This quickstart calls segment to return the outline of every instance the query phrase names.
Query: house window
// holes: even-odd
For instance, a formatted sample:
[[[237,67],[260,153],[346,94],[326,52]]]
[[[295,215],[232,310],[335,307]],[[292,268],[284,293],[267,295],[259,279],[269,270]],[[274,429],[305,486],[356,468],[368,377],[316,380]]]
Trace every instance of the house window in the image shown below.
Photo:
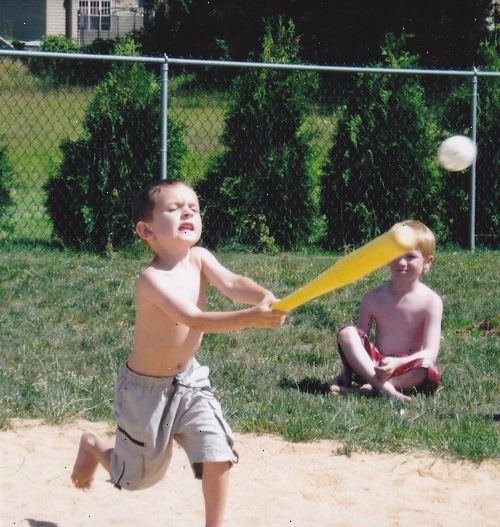
[[[88,30],[94,30],[98,31],[103,30],[109,30],[111,25],[111,0],[79,0],[79,9],[78,11],[79,29]]]

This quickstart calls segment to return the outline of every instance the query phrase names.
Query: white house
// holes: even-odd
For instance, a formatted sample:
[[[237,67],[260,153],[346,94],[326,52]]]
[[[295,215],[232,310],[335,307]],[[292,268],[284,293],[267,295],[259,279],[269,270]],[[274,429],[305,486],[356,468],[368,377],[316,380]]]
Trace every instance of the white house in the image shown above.
[[[88,44],[97,38],[116,38],[143,27],[144,8],[142,0],[22,0],[0,0],[0,36],[26,42],[40,41],[44,35],[63,35],[76,41],[81,45]]]

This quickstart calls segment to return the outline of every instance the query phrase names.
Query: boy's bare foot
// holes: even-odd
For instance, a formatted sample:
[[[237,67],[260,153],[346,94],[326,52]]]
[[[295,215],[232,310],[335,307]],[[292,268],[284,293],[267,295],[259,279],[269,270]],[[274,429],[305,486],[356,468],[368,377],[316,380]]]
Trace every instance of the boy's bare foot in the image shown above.
[[[361,393],[359,387],[357,386],[345,386],[333,384],[330,387],[330,395],[345,395],[350,394]]]
[[[360,386],[351,386],[353,385],[346,386],[337,382],[336,383],[337,377],[332,380],[332,384],[330,387],[330,394],[333,395],[359,394],[368,395],[375,395],[380,394],[390,398],[407,402],[411,402],[411,397],[405,395],[397,390],[391,383],[387,383],[377,391],[373,387],[369,382]]]
[[[359,386],[349,386],[337,385],[333,384],[330,388],[330,394],[333,395],[358,394],[369,395],[377,395],[377,393],[369,383]]]
[[[88,490],[90,487],[99,462],[93,453],[93,450],[96,444],[97,438],[92,432],[85,432],[81,438],[78,452],[71,477],[73,484],[78,488],[84,490]]]
[[[390,398],[407,402],[411,402],[411,397],[408,396],[400,392],[389,382],[385,382],[380,388],[380,392],[381,394]]]
[[[330,395],[336,395],[349,393],[353,393],[351,388],[352,384],[352,376],[348,374],[344,369],[342,372],[333,378],[330,384]]]

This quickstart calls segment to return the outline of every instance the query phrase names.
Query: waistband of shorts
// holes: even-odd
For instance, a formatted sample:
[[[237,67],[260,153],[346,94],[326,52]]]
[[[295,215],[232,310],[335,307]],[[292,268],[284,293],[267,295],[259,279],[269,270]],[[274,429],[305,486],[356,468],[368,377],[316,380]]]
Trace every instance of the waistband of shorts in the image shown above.
[[[167,387],[175,383],[176,380],[186,375],[186,372],[190,372],[194,366],[191,361],[184,370],[175,375],[169,376],[150,376],[137,373],[129,367],[127,363],[122,367],[121,376],[124,377],[128,380],[133,380],[133,382],[142,386],[162,386]]]

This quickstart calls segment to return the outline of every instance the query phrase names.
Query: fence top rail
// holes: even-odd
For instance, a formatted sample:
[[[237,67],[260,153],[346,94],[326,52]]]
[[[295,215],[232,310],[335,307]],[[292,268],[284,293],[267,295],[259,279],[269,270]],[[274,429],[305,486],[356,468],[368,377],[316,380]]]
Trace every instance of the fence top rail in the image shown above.
[[[160,57],[110,55],[33,51],[0,50],[0,56],[77,59],[113,61],[118,62],[132,62],[166,64],[188,65],[204,67],[208,66],[221,67],[256,68],[291,70],[301,70],[346,73],[382,73],[408,75],[432,75],[473,77],[474,76],[491,76],[496,77],[500,76],[500,71],[485,71],[474,67],[469,70],[452,70],[396,68],[348,66],[334,66],[299,64],[286,64],[251,62],[228,61],[174,58],[166,56]]]
[[[4,50],[0,50],[0,56],[30,57],[47,58],[83,59],[84,60],[99,60],[119,62],[125,62],[158,63],[160,64],[165,63],[165,58],[157,57],[131,56],[95,54],[77,53],[50,52],[36,51],[24,51]]]
[[[480,76],[500,76],[500,71],[483,71],[474,67],[470,70],[448,70],[391,68],[363,66],[334,66],[318,65],[296,64],[284,64],[268,63],[206,60],[168,58],[169,64],[193,65],[198,66],[233,67],[261,68],[299,70],[324,71],[330,72],[375,73],[405,74],[412,75],[435,75]]]

